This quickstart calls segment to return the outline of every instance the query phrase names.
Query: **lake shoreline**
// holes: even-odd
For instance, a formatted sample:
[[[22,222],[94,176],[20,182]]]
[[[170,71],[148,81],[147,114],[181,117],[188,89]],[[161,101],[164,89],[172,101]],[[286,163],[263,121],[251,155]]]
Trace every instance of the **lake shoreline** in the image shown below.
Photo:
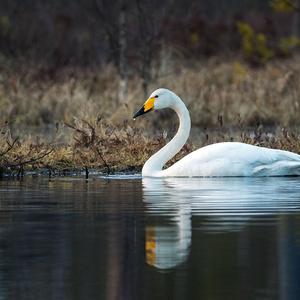
[[[123,176],[127,177],[130,176],[137,177],[141,177],[141,168],[139,169],[116,170],[109,173],[105,169],[101,168],[97,169],[84,169],[80,168],[59,170],[53,170],[42,168],[34,170],[24,170],[23,172],[19,172],[16,170],[6,170],[0,174],[0,180],[12,179],[29,178],[68,178],[66,177],[73,178],[89,179],[102,178],[107,178],[114,177],[118,178]]]
[[[140,173],[144,164],[148,158],[169,142],[174,135],[174,129],[168,136],[166,132],[158,134],[125,124],[121,128],[97,121],[78,120],[73,124],[67,124],[68,132],[61,134],[59,129],[51,139],[43,134],[32,136],[14,136],[8,126],[1,128],[0,143],[0,178],[8,177],[17,178],[29,175],[36,176],[59,176],[80,175],[88,178],[93,174],[108,175],[121,173],[125,174]],[[178,154],[167,163],[167,167],[171,165],[193,151],[207,145],[222,142],[240,142],[263,147],[285,150],[300,154],[300,135],[298,129],[272,128],[265,128],[261,126],[251,129],[242,127],[235,129],[229,127],[221,126],[210,130],[203,130],[199,128],[193,128],[190,138]]]

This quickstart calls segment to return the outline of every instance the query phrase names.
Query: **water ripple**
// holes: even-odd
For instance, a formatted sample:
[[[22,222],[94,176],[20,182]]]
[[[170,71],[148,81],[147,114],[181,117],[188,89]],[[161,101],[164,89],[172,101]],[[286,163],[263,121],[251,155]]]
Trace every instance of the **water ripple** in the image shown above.
[[[143,178],[143,185],[144,201],[147,205],[148,213],[154,215],[162,215],[167,217],[181,215],[189,213],[190,217],[195,216],[200,216],[205,218],[205,224],[213,230],[217,227],[222,230],[230,228],[235,230],[238,227],[249,222],[253,224],[261,223],[265,219],[270,221],[270,217],[277,219],[281,215],[298,213],[300,210],[300,182],[299,178],[177,178],[157,179]]]

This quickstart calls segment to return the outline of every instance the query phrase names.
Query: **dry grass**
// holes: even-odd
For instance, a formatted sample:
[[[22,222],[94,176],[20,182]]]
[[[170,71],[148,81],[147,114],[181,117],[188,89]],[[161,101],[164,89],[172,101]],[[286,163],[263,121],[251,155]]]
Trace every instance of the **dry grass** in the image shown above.
[[[240,116],[245,125],[252,126],[259,123],[271,125],[289,126],[294,125],[299,125],[300,119],[300,65],[295,57],[294,61],[274,62],[261,69],[251,69],[246,65],[236,62],[222,63],[210,62],[202,66],[198,66],[191,69],[184,69],[176,75],[176,80],[172,81],[165,80],[161,85],[165,85],[176,91],[183,97],[189,108],[194,125],[202,125],[207,126],[216,125],[218,121],[218,116],[222,116],[226,124],[234,126],[237,122],[237,116]]]
[[[1,175],[22,176],[27,171],[45,172],[49,174],[66,174],[70,172],[77,172],[85,171],[87,177],[90,170],[96,170],[108,174],[120,171],[140,171],[144,163],[151,155],[168,142],[168,139],[161,135],[150,138],[146,137],[143,131],[126,124],[121,128],[112,127],[100,120],[96,120],[92,122],[84,120],[77,120],[71,124],[65,124],[73,131],[71,143],[57,144],[55,140],[51,143],[46,143],[39,140],[29,139],[24,140],[15,138],[12,138],[8,127],[4,125],[1,132],[0,147],[0,163]],[[180,152],[168,165],[173,163],[190,152],[198,147],[217,142],[228,141],[239,141],[260,146],[282,149],[300,153],[300,137],[298,133],[283,130],[274,133],[266,132],[260,126],[251,132],[241,128],[237,129],[233,132],[223,127],[211,134],[205,132],[198,141],[197,145],[186,144]]]
[[[0,166],[1,174],[21,175],[28,170],[45,170],[50,173],[74,170],[87,170],[96,169],[108,173],[125,170],[139,171],[148,157],[164,145],[170,139],[163,138],[161,126],[175,130],[177,122],[169,113],[149,114],[134,123],[131,119],[132,114],[145,100],[142,91],[140,81],[132,77],[129,82],[128,102],[121,104],[117,103],[118,77],[113,67],[108,66],[99,71],[66,69],[58,73],[46,68],[8,66],[0,71],[0,96],[1,120],[6,120],[8,124],[1,126],[0,147]],[[289,60],[273,62],[260,69],[251,69],[242,63],[231,61],[226,63],[213,60],[188,66],[188,62],[172,64],[159,71],[158,79],[151,85],[151,89],[163,86],[174,90],[183,98],[190,110],[193,125],[214,128],[215,131],[204,132],[194,145],[188,144],[171,163],[195,148],[215,142],[228,141],[240,141],[257,145],[289,150],[300,154],[299,132],[292,130],[278,130],[272,134],[257,124],[270,125],[277,128],[294,128],[300,124],[300,109],[299,105],[300,87],[300,69],[299,56]],[[63,128],[68,128],[68,133],[58,131],[51,140],[43,135],[39,138],[26,135],[16,138],[11,133],[11,128],[25,128],[29,126],[40,126],[49,125],[55,133],[55,124],[65,124]],[[248,125],[256,130],[247,131]],[[160,134],[153,135],[154,131]]]
[[[18,176],[22,176],[25,171],[43,171],[52,174],[56,173],[65,174],[71,171],[78,172],[84,170],[87,172],[92,169],[102,171],[107,174],[119,171],[139,171],[147,158],[166,142],[162,137],[158,137],[151,139],[146,138],[141,130],[131,128],[128,124],[121,128],[117,128],[104,124],[104,122],[97,121],[91,122],[83,120],[76,120],[75,123],[65,125],[73,130],[71,143],[58,144],[55,140],[50,143],[35,139],[21,139],[12,137],[8,126],[3,126],[1,130],[0,145],[0,164],[1,176],[7,175]]]
[[[212,59],[206,62],[197,62],[189,66],[187,62],[170,63],[157,70],[158,79],[150,85],[150,91],[160,86],[172,89],[182,97],[188,106],[191,113],[193,125],[215,126],[219,115],[223,116],[224,122],[229,125],[236,125],[238,114],[246,125],[255,125],[259,123],[281,126],[289,126],[300,125],[300,69],[299,56],[286,60],[274,61],[259,69],[251,69],[246,65],[237,61],[221,62]],[[123,104],[118,104],[117,99],[118,77],[114,68],[108,65],[100,70],[65,69],[59,72],[43,67],[22,66],[2,68],[0,75],[0,97],[1,119],[22,127],[30,125],[40,126],[57,122],[71,122],[74,116],[83,119],[91,120],[100,116],[114,125],[121,124],[126,120],[131,119],[132,113],[145,101],[139,80],[133,76],[129,81],[127,102]],[[157,118],[151,117],[153,125],[157,123]]]

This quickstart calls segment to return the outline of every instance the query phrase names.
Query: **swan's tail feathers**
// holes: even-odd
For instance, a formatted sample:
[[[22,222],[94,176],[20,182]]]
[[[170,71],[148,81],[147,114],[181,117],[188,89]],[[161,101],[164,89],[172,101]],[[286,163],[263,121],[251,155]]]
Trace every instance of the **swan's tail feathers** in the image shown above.
[[[300,176],[300,161],[280,161],[272,164],[260,165],[254,168],[252,176]]]

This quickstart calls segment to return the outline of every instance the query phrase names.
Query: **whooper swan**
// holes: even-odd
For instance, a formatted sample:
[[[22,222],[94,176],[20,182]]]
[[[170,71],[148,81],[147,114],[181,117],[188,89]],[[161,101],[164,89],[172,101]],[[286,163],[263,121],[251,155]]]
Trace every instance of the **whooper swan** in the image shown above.
[[[171,141],[147,160],[142,169],[142,176],[157,177],[217,177],[240,176],[293,176],[300,175],[300,155],[287,151],[265,148],[237,142],[225,142],[209,145],[201,148],[189,154],[168,168],[163,170],[165,163],[178,153],[186,142],[189,136],[191,125],[190,115],[183,101],[173,92],[167,89],[159,88],[153,92],[141,108],[134,114],[134,118],[154,110],[169,108],[173,109],[177,114],[180,122],[178,131]]]

